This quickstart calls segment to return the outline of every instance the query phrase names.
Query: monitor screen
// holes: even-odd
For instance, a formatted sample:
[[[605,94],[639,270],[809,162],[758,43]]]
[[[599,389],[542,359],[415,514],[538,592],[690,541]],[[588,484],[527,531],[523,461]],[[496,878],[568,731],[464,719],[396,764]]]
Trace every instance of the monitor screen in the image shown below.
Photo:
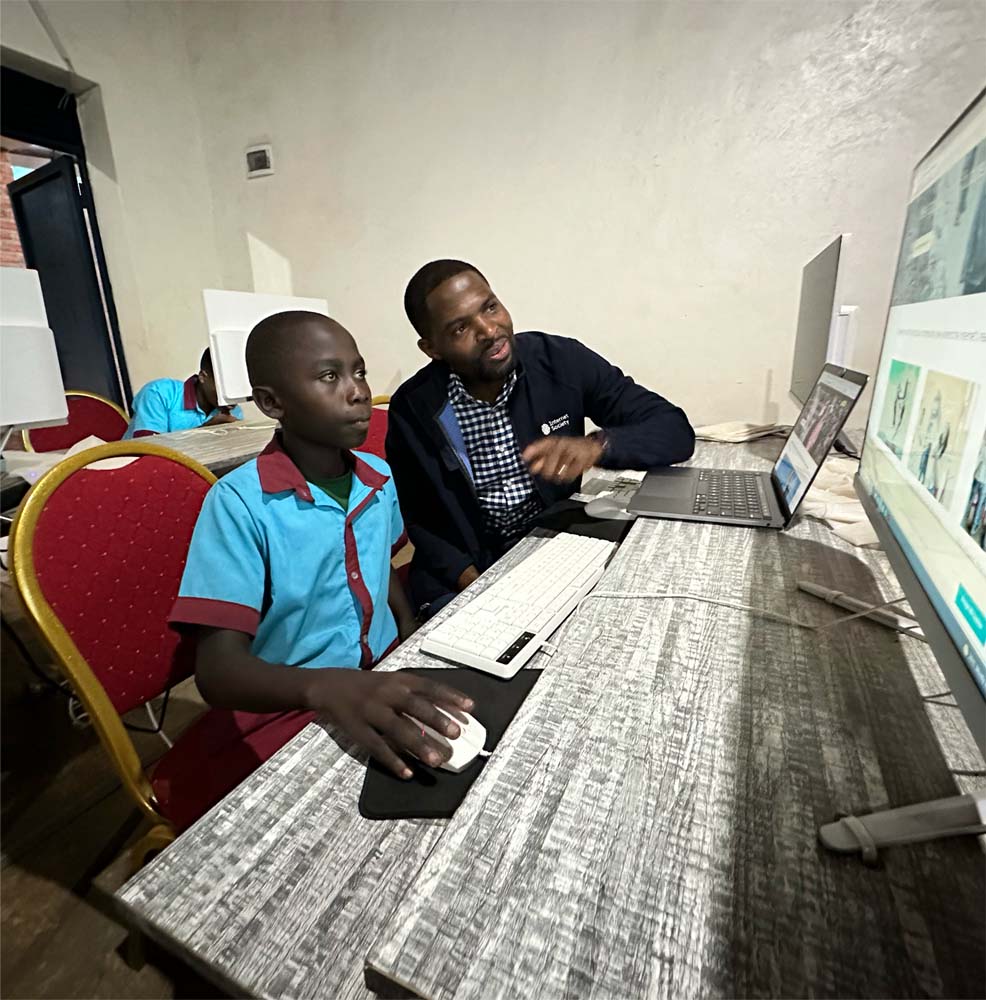
[[[828,358],[830,335],[835,314],[839,267],[843,237],[840,235],[805,266],[802,273],[801,291],[790,388],[791,395],[803,405],[816,382]]]
[[[986,362],[986,101],[982,94],[918,166],[914,177],[857,486],[879,533],[887,527],[895,545],[885,545],[893,561],[897,547],[908,565],[897,573],[903,582],[913,575],[955,649],[934,649],[944,670],[943,655],[960,658],[982,696],[986,694]]]
[[[795,510],[807,491],[821,464],[829,452],[866,383],[866,376],[826,364],[816,381],[773,469],[772,476],[789,512]]]

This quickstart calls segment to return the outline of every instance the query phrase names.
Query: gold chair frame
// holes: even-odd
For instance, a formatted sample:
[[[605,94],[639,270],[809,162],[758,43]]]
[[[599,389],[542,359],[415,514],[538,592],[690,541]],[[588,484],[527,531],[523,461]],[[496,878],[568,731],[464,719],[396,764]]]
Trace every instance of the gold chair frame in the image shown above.
[[[98,736],[125,788],[144,818],[152,822],[152,828],[131,850],[134,871],[142,866],[150,853],[163,849],[176,837],[175,827],[160,813],[150,780],[144,770],[132,740],[104,688],[45,597],[34,565],[34,537],[40,516],[53,493],[76,472],[97,462],[113,458],[155,456],[175,462],[197,473],[211,486],[217,478],[202,465],[181,453],[155,444],[129,440],[104,444],[84,451],[61,461],[40,478],[24,499],[14,520],[10,540],[12,579],[30,620],[84,707]]]
[[[113,409],[129,424],[130,419],[122,408],[114,402],[98,394],[82,390],[68,390],[64,393],[66,397],[83,397],[97,400],[109,406]],[[30,430],[26,429],[21,432],[22,443],[25,450],[31,452],[35,450],[30,441]]]

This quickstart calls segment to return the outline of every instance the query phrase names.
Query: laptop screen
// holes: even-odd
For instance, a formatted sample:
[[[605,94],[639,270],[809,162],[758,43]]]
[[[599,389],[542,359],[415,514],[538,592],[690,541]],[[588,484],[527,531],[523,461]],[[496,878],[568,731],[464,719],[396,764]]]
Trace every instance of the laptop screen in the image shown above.
[[[772,471],[772,477],[785,506],[785,516],[790,516],[800,503],[836,439],[866,383],[866,376],[831,365],[826,365],[812,389]]]

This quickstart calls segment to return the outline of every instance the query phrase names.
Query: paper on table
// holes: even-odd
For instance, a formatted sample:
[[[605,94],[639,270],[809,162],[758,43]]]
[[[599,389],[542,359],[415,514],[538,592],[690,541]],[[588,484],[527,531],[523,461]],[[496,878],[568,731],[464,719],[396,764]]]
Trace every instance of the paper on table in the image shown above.
[[[696,437],[703,440],[731,443],[740,443],[753,440],[775,433],[782,429],[775,423],[758,424],[742,421],[731,421],[710,425],[705,425],[694,429]]]
[[[90,435],[64,451],[57,451],[30,453],[12,453],[5,456],[7,470],[10,474],[18,476],[32,485],[43,475],[62,460],[86,450],[106,443],[103,439]],[[135,460],[132,456],[104,460],[93,464],[87,468],[105,470],[120,468]]]
[[[840,537],[858,547],[879,547],[878,539],[854,490],[853,480],[858,464],[853,460],[832,455],[824,462],[814,483],[804,499],[802,509],[806,515],[822,520]]]

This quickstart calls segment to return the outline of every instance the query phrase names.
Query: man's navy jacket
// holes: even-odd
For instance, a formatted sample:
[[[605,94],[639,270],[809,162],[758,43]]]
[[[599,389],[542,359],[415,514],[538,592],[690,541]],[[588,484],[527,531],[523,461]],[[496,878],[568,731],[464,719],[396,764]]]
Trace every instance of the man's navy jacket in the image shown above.
[[[415,549],[410,572],[410,584],[415,608],[455,592],[460,574],[472,564],[482,573],[504,550],[487,533],[473,481],[465,445],[448,396],[449,367],[443,362],[433,361],[400,386],[390,401],[386,453],[393,473],[408,534]],[[684,461],[694,453],[694,433],[684,412],[659,395],[640,386],[614,366],[576,340],[538,332],[515,335],[518,381],[507,405],[519,449],[549,434],[584,436],[586,417],[606,432],[607,450],[600,464],[610,468],[648,469]],[[554,483],[535,477],[535,486],[546,508],[576,491],[580,482]]]

